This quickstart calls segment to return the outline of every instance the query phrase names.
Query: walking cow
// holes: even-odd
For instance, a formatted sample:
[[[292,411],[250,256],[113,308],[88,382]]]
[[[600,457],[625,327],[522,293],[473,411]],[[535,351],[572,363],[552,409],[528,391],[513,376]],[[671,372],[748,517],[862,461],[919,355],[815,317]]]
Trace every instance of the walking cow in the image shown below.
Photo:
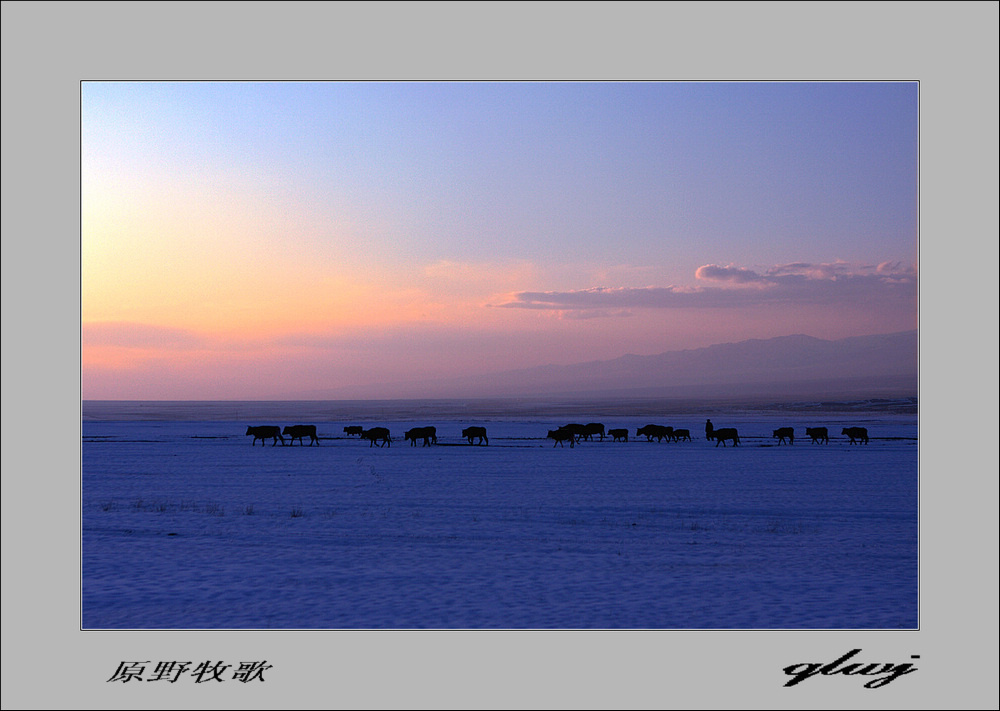
[[[391,446],[391,439],[389,429],[382,427],[375,427],[361,432],[361,439],[368,439],[370,442],[370,447],[375,445],[377,442],[379,447],[386,446]]]
[[[646,436],[648,442],[655,438],[661,443],[665,438],[669,441],[672,437],[673,431],[673,427],[651,424],[649,424],[636,430],[636,437]]]
[[[574,447],[576,440],[576,434],[572,431],[562,427],[556,430],[549,430],[547,436],[555,441],[554,448],[556,445],[563,446],[566,441],[569,441],[571,449]]]
[[[589,423],[582,428],[581,439],[592,440],[593,435],[600,435],[600,440],[603,441],[605,434],[605,426],[600,423]]]
[[[867,445],[869,442],[869,438],[867,429],[863,427],[849,427],[842,430],[842,434],[850,438],[849,444],[853,444],[858,443]]]
[[[279,438],[284,446],[285,442],[279,427],[275,426],[248,426],[245,435],[253,435],[252,447],[259,438],[263,447],[265,438],[273,438],[272,446],[276,445]]]
[[[310,436],[310,447],[314,443],[319,447],[319,439],[317,435],[316,425],[296,425],[285,427],[282,434],[289,436],[293,445],[296,438],[300,442],[300,446],[304,445],[303,441],[303,437]]]
[[[467,439],[468,443],[472,446],[473,440],[478,438],[478,443],[488,445],[489,441],[487,436],[486,427],[472,426],[462,430],[462,436]]]
[[[432,443],[437,444],[436,428],[432,426],[424,427],[414,428],[404,433],[404,440],[409,440],[412,446],[416,446],[417,439],[423,439],[423,446],[428,446]]]
[[[820,443],[829,444],[828,427],[817,427],[815,428],[806,428],[806,435],[811,438],[812,443]]]
[[[737,446],[740,444],[740,440],[737,429],[733,428],[723,428],[713,430],[713,437],[716,441],[716,448],[721,443],[724,447],[728,445],[724,444],[728,440],[733,442],[733,446]]]
[[[564,431],[572,434],[575,442],[581,441],[587,435],[587,425],[576,423],[570,423],[559,428],[560,431]]]
[[[787,438],[790,445],[794,443],[794,429],[791,427],[783,427],[773,431],[773,438],[778,438],[778,445],[780,446],[784,441]]]

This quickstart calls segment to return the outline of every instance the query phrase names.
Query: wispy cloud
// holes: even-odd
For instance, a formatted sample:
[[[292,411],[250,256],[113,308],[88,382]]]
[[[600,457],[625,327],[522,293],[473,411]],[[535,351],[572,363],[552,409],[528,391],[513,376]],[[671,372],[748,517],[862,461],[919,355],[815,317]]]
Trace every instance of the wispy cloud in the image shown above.
[[[696,278],[704,280],[736,284],[767,283],[766,278],[748,269],[739,267],[713,265],[704,265],[698,268],[695,273]]]
[[[623,310],[635,308],[732,308],[773,303],[824,304],[830,305],[867,303],[878,304],[880,299],[896,301],[904,300],[916,302],[916,270],[897,263],[884,262],[877,265],[854,265],[842,262],[812,264],[799,262],[777,265],[763,271],[755,271],[744,267],[710,264],[697,268],[695,275],[699,281],[723,286],[700,286],[596,287],[572,291],[516,292],[509,294],[504,301],[492,305],[501,308],[555,310],[566,312],[584,311],[596,315],[620,315]]]
[[[589,310],[568,311],[564,314],[564,318],[582,320],[598,318],[621,317],[630,317],[634,315],[633,311],[626,309],[601,309]]]

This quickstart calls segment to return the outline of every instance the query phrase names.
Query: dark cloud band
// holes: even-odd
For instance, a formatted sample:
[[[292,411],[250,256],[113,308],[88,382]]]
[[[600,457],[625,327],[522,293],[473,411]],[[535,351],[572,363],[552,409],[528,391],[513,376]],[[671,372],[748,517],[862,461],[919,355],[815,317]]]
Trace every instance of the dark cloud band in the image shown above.
[[[876,266],[854,267],[843,263],[823,264],[795,263],[775,266],[762,274],[742,267],[706,265],[697,270],[696,277],[703,281],[726,284],[728,286],[704,286],[692,288],[668,287],[615,288],[601,287],[570,291],[518,292],[511,295],[508,300],[495,306],[509,308],[569,311],[583,309],[600,313],[604,309],[655,308],[732,308],[774,303],[824,304],[828,305],[870,303],[876,307],[881,300],[896,302],[912,302],[915,308],[917,295],[915,270],[885,263]]]

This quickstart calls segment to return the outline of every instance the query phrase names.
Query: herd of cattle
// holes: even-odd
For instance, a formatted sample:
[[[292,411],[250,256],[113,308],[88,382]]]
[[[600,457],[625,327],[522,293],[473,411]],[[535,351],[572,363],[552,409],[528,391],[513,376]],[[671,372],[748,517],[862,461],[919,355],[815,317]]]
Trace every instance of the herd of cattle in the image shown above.
[[[568,442],[571,448],[581,441],[591,441],[598,436],[602,442],[606,436],[612,437],[614,442],[629,442],[628,429],[607,429],[600,423],[584,424],[570,424],[549,431],[546,438],[554,440],[554,446],[564,446]],[[252,447],[259,438],[263,446],[266,439],[272,439],[272,447],[280,441],[284,447],[286,436],[292,445],[297,439],[302,446],[304,437],[310,437],[310,446],[320,444],[315,425],[292,425],[282,429],[277,426],[248,426],[246,436],[253,435]],[[645,437],[646,441],[669,442],[692,441],[690,430],[650,424],[636,430],[635,438]],[[349,437],[354,436],[370,441],[370,446],[391,446],[392,440],[389,429],[382,427],[364,428],[360,426],[347,426],[343,431]],[[705,425],[705,439],[727,446],[728,441],[734,446],[740,445],[740,437],[736,428],[715,428],[708,419]],[[419,439],[424,447],[437,443],[437,432],[434,426],[412,428],[404,433],[404,441],[409,441],[411,446],[416,446]],[[462,437],[470,444],[489,444],[486,428],[477,426],[462,429]],[[850,444],[869,444],[868,430],[863,427],[842,428],[842,435],[848,437]],[[826,427],[805,428],[806,436],[815,444],[829,444],[829,433]],[[794,427],[783,427],[772,431],[779,447],[783,443],[794,444]]]

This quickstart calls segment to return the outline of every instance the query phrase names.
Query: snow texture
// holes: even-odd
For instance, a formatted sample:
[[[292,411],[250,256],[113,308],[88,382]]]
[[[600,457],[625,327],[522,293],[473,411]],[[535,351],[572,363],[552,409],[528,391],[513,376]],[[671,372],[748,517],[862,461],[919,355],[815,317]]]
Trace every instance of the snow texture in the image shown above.
[[[175,406],[167,419],[138,415],[123,405],[83,419],[82,430],[82,628],[89,629],[916,629],[918,625],[918,488],[916,415],[878,412],[710,412],[715,427],[738,427],[741,445],[724,447],[705,439],[705,413],[636,416],[434,417],[432,406],[417,413],[382,406],[357,409],[357,419],[324,419],[317,408],[300,408],[308,418],[263,419],[278,410],[260,406],[251,418],[211,419],[202,407]],[[273,446],[243,435],[249,425],[317,424],[320,446]],[[630,431],[628,443],[596,438],[571,447],[555,445],[546,432],[570,422],[596,422]],[[690,429],[693,441],[659,442],[634,437],[636,429],[650,423]],[[343,432],[346,425],[388,426],[394,441],[381,448]],[[428,424],[437,427],[438,445],[409,446],[403,431]],[[472,424],[487,427],[489,445],[469,445],[460,432]],[[846,426],[868,427],[870,444],[853,446],[840,432]],[[805,427],[827,426],[829,444],[810,443]],[[794,445],[779,444],[771,432],[786,425],[795,429]]]

